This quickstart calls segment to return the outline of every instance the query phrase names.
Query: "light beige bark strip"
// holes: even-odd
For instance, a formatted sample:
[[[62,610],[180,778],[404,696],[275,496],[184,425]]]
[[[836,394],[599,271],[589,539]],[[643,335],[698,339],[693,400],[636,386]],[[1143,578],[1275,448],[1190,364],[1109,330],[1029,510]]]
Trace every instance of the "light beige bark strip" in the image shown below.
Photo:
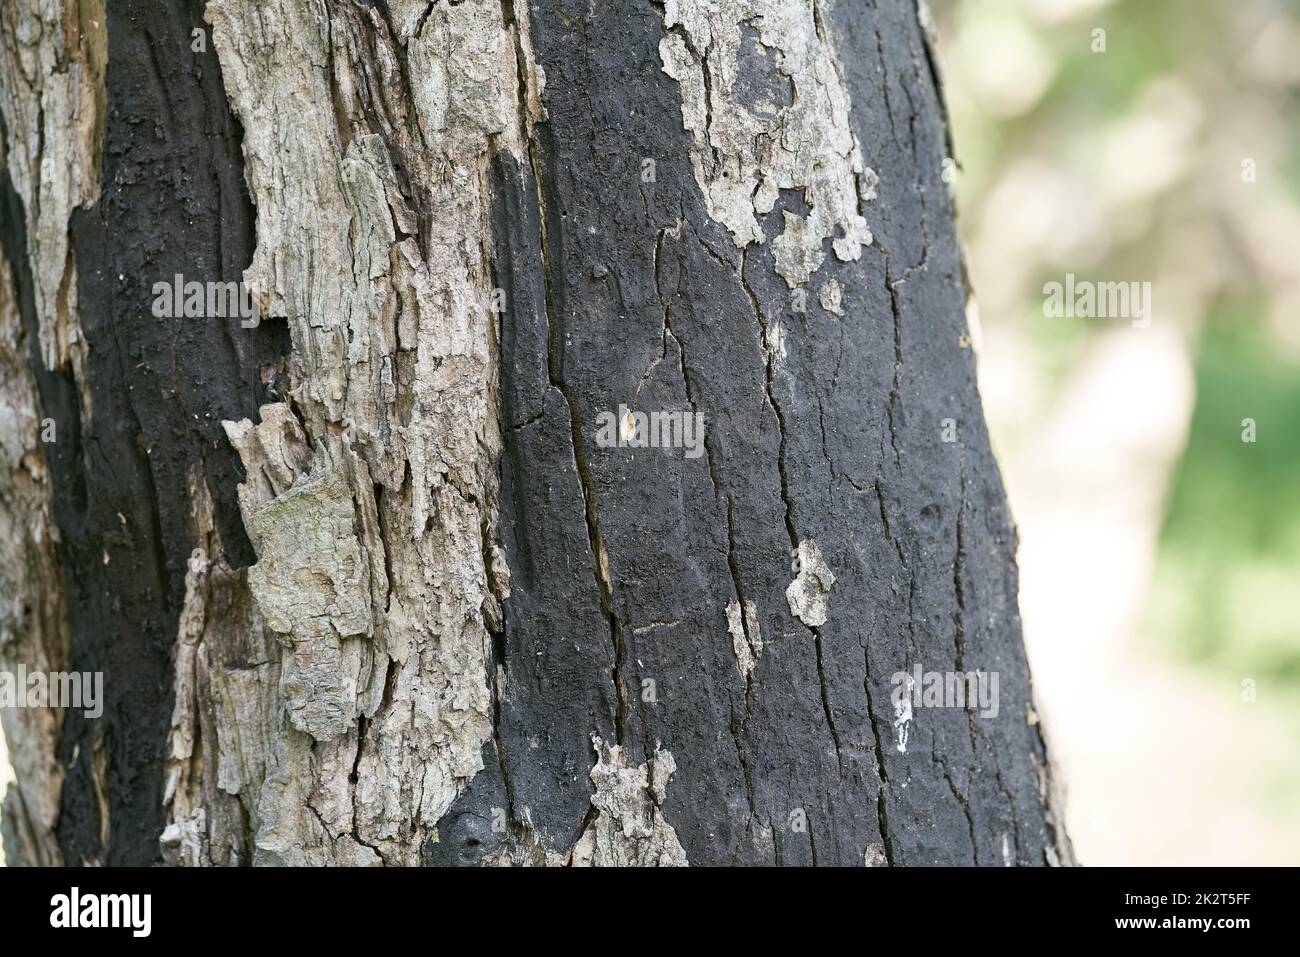
[[[248,590],[247,627],[268,637],[241,641],[267,650],[259,671],[239,673],[231,634],[216,641],[202,615],[204,576],[227,574],[216,541],[191,567],[193,607],[182,622],[165,847],[172,860],[219,864],[245,853],[260,863],[415,864],[433,827],[481,765],[492,727],[487,616],[494,615],[507,586],[490,558],[496,535],[498,431],[496,317],[491,311],[488,163],[494,150],[507,149],[526,161],[524,125],[539,116],[542,79],[506,11],[494,0],[432,5],[398,0],[380,9],[315,0],[210,0],[206,10],[230,103],[244,130],[245,174],[257,209],[256,252],[245,277],[266,316],[286,316],[292,336],[290,402],[263,406],[259,421],[225,423],[248,473],[239,501],[259,561],[232,583]],[[238,795],[254,838],[247,849],[212,821],[221,794]],[[200,755],[193,743],[207,721],[214,729]]]

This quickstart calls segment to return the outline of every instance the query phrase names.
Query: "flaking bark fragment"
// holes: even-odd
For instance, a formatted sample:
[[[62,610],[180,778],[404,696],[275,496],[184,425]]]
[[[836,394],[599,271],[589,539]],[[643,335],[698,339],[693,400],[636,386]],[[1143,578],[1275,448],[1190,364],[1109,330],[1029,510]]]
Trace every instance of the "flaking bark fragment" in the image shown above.
[[[8,134],[5,160],[13,186],[23,201],[42,358],[48,370],[71,364],[81,381],[86,346],[77,314],[76,262],[70,252],[69,221],[75,208],[93,203],[99,196],[100,152],[104,123],[107,26],[103,0],[50,0],[42,3],[6,2],[0,12],[0,117]],[[82,392],[88,410],[89,396]]]
[[[728,631],[732,638],[737,667],[743,677],[748,679],[762,653],[763,645],[756,605],[751,601],[745,601],[743,621],[739,600],[733,600],[727,605],[726,613]]]
[[[259,562],[249,570],[249,585],[267,626],[289,644],[281,682],[292,725],[323,742],[346,732],[358,719],[363,662],[360,639],[371,635],[370,583],[354,528],[354,510],[350,491],[341,473],[329,470],[295,486],[249,518],[249,535],[259,547]]]
[[[801,541],[793,553],[792,570],[796,576],[787,588],[786,597],[792,614],[809,627],[819,627],[827,621],[830,590],[837,578],[824,561],[820,550],[814,541],[806,539]]]
[[[692,166],[710,216],[729,230],[738,249],[764,242],[763,219],[774,210],[782,190],[800,191],[808,209],[804,216],[783,209],[783,229],[771,243],[776,269],[791,289],[806,282],[824,262],[823,243],[830,238],[837,259],[855,262],[873,238],[859,207],[876,196],[876,174],[865,165],[860,146],[849,125],[850,101],[833,45],[819,25],[819,0],[663,0],[665,35],[659,47],[664,72],[681,84],[683,127],[693,135]],[[788,102],[766,98],[784,88],[789,90]]]
[[[675,831],[665,818],[661,806],[666,797],[668,782],[677,769],[671,753],[657,748],[650,760],[636,767],[628,767],[625,750],[620,745],[606,745],[597,735],[592,738],[597,758],[590,775],[596,789],[591,801],[596,814],[572,850],[572,866],[687,866],[687,858]]]
[[[842,286],[833,278],[826,281],[822,286],[818,294],[819,304],[829,313],[841,318],[845,315],[842,306]]]

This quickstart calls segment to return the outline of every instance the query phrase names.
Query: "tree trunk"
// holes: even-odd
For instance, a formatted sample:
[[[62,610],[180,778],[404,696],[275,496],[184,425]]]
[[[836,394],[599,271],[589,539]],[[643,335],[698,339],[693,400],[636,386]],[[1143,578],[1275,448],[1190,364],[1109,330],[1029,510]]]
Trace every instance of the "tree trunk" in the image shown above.
[[[0,670],[103,672],[103,711],[9,708],[3,720],[17,779],[3,807],[10,863],[207,864],[1042,864],[1068,861],[1023,652],[1016,602],[1015,535],[982,419],[964,316],[966,287],[945,178],[947,131],[924,12],[908,0],[553,0],[16,0],[0,13],[3,245],[0,273]],[[157,316],[174,284],[243,281],[261,315]],[[996,701],[933,708],[902,674],[997,673]]]

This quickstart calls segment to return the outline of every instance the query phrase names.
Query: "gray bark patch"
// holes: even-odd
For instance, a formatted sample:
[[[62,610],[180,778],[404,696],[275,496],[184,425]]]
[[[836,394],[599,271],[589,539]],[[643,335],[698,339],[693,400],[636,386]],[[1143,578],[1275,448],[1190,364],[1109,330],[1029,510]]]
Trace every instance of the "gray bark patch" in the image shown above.
[[[826,564],[816,543],[810,540],[803,540],[793,552],[792,570],[796,576],[786,590],[786,597],[791,613],[806,625],[814,627],[823,625],[827,622],[830,590],[836,580],[834,574]]]
[[[710,215],[729,230],[738,248],[765,241],[760,217],[773,212],[780,190],[803,189],[808,209],[805,216],[783,211],[783,229],[772,241],[775,269],[792,288],[806,282],[824,263],[823,242],[830,239],[836,256],[843,261],[857,260],[873,238],[858,208],[874,196],[875,174],[865,166],[860,147],[849,125],[850,101],[830,38],[821,25],[819,3],[789,3],[777,0],[743,3],[738,0],[664,0],[664,27],[668,32],[659,45],[664,71],[681,84],[683,127],[692,134],[692,165]]]

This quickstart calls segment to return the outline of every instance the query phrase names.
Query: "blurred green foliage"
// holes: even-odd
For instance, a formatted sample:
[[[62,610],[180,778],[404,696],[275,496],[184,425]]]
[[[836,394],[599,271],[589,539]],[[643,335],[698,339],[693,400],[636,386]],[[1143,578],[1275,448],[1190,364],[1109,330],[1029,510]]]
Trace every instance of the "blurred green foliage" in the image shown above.
[[[1186,446],[1169,479],[1155,569],[1140,634],[1148,644],[1226,675],[1300,687],[1300,0],[931,0],[943,41],[947,88],[962,175],[957,186],[962,230],[969,245],[982,323],[1026,345],[1034,363],[1035,413],[999,421],[995,404],[989,404],[995,445],[1028,453],[1095,337],[1129,334],[1111,325],[1043,321],[1041,284],[1068,271],[1094,278],[1153,278],[1178,287],[1176,315],[1166,312],[1156,321],[1177,323],[1187,335],[1194,370],[1195,399]],[[1257,182],[1243,183],[1240,165],[1246,157],[1257,163]],[[1257,442],[1242,442],[1242,419],[1257,423]],[[1105,53],[1094,50],[1096,29],[1105,29]],[[1143,180],[1146,170],[1169,171]]]
[[[1300,362],[1274,348],[1259,319],[1259,300],[1217,303],[1196,350],[1196,403],[1186,448],[1177,471],[1164,522],[1147,629],[1198,662],[1225,667],[1242,676],[1300,685],[1300,478]],[[1246,418],[1254,420],[1256,442],[1243,441]]]

